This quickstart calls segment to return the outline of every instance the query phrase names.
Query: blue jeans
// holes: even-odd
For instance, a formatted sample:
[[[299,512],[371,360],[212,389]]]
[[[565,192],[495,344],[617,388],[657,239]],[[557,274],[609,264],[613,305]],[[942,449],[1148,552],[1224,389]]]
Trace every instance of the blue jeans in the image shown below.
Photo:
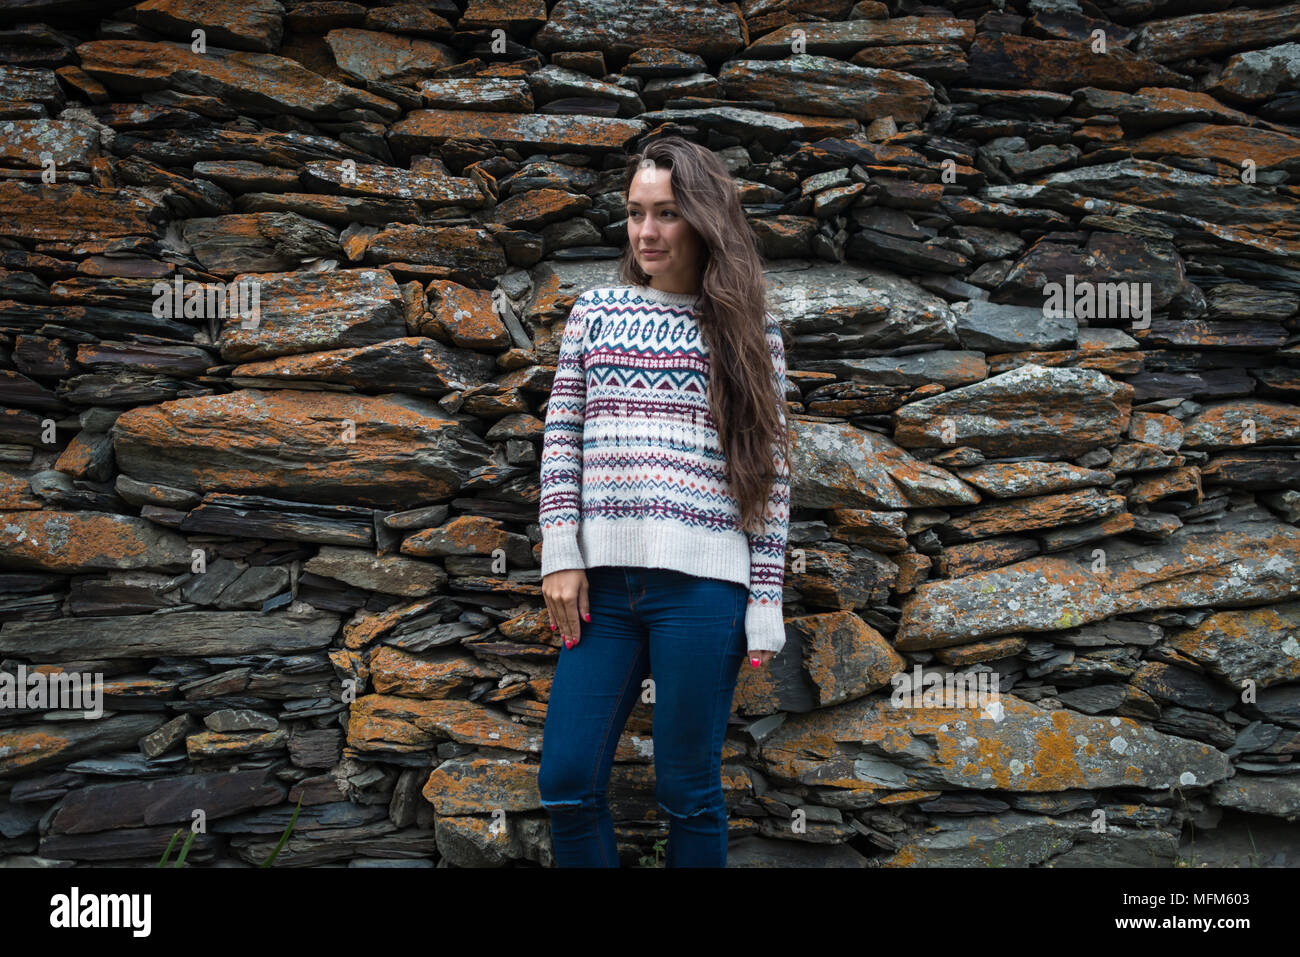
[[[721,750],[740,666],[746,651],[744,623],[748,591],[743,585],[664,569],[607,566],[586,569],[591,622],[582,622],[579,644],[561,649],[546,714],[538,788],[552,825],[552,847],[558,867],[620,867],[606,791],[617,742],[649,671],[654,675],[653,734],[656,800],[670,818],[665,863],[668,867],[725,867],[727,851],[727,813],[721,785]]]

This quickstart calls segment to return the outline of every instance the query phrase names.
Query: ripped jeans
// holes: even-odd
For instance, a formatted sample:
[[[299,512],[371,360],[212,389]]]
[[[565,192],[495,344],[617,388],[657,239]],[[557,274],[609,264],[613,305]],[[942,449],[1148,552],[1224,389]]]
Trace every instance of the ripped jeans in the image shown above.
[[[653,747],[656,800],[669,819],[666,867],[725,867],[728,817],[721,785],[721,749],[746,644],[744,624],[748,593],[745,585],[663,569],[606,566],[586,569],[591,621],[581,623],[581,640],[574,648],[561,648],[547,708],[538,781],[541,803],[550,815],[554,858],[560,867],[620,867],[606,790],[617,743],[629,715],[643,691],[643,680],[653,672]]]

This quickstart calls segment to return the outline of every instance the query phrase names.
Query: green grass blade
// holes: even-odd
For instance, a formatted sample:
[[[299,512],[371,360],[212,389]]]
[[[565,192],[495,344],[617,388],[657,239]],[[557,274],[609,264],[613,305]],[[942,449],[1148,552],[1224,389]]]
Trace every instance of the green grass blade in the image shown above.
[[[290,821],[281,836],[276,846],[266,860],[262,863],[261,867],[270,867],[275,859],[287,842],[298,817],[302,802],[302,796],[301,793]]]
[[[187,857],[197,833],[191,829],[174,867],[182,867]]]
[[[166,848],[162,857],[157,866],[164,867],[181,832],[179,828],[172,836]]]

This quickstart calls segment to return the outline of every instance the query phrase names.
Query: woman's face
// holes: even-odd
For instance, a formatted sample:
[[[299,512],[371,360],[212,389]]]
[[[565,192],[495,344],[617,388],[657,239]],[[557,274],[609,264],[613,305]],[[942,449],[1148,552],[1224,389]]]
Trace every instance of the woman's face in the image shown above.
[[[683,217],[673,197],[670,169],[645,166],[637,170],[628,193],[628,239],[640,267],[650,277],[652,286],[668,292],[695,292],[698,288],[702,243],[698,234]]]

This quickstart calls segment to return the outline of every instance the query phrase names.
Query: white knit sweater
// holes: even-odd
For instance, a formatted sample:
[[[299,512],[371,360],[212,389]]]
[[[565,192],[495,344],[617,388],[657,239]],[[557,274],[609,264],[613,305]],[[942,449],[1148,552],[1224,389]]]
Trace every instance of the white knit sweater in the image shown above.
[[[695,295],[667,293],[640,285],[592,289],[579,297],[567,318],[546,416],[541,467],[542,577],[561,570],[609,565],[674,569],[691,575],[737,582],[748,588],[745,628],[748,649],[780,651],[785,641],[782,595],[790,505],[789,466],[772,445],[777,478],[769,492],[761,534],[751,535],[739,526],[739,506],[724,475],[725,458],[707,402],[709,353],[695,319]],[[777,317],[766,315],[766,335],[785,426],[786,363]]]

